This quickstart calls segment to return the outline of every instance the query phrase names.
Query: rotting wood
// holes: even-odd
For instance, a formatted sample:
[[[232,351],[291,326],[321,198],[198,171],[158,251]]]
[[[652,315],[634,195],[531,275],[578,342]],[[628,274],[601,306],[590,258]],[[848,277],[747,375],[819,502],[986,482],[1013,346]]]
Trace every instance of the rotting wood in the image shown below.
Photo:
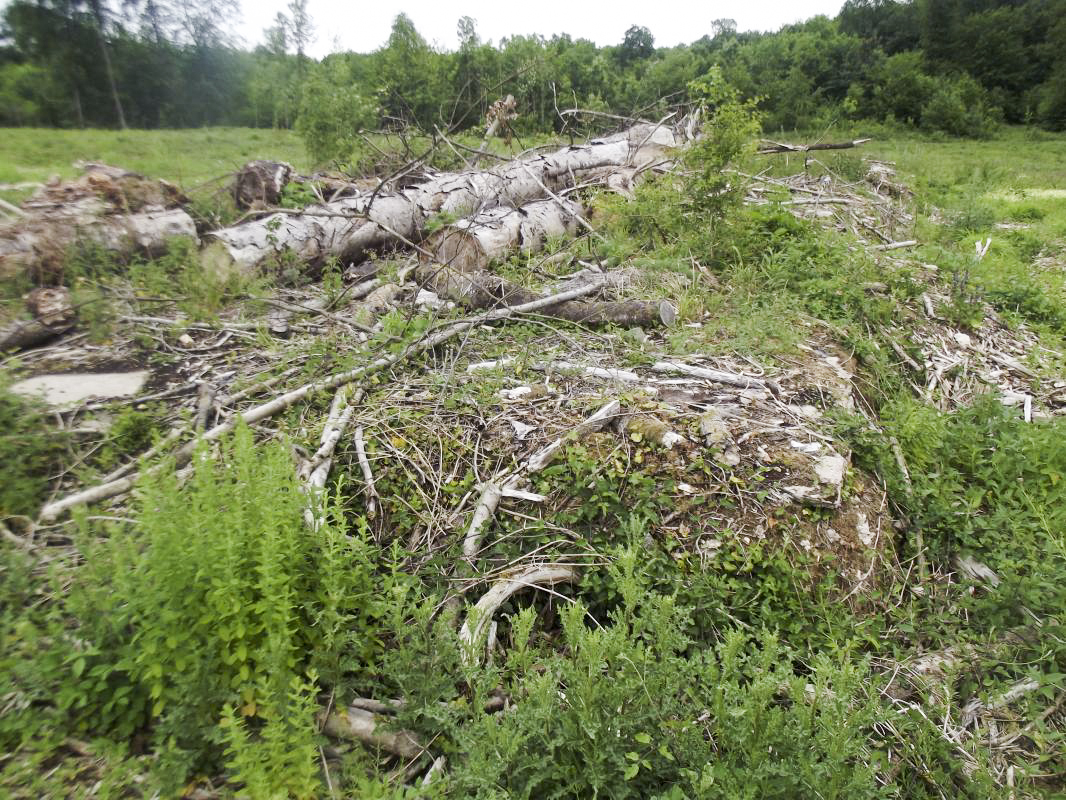
[[[247,164],[238,171],[234,178],[232,189],[235,205],[240,210],[277,206],[282,198],[283,191],[295,174],[294,168],[286,162],[263,160],[255,160]]]
[[[197,234],[194,220],[183,208],[189,201],[175,186],[118,168],[100,164],[87,164],[83,175],[70,181],[49,183],[22,204],[23,217],[0,224],[0,278],[8,278],[25,273],[37,283],[56,283],[63,278],[63,266],[70,248],[79,241],[89,241],[124,258],[138,253],[158,255],[164,252],[170,239],[183,236],[195,242]]]
[[[378,358],[368,364],[332,375],[322,380],[309,383],[283,394],[216,425],[177,450],[174,455],[175,464],[180,465],[187,464],[200,441],[213,441],[234,430],[238,424],[254,424],[320,392],[335,389],[397,364],[411,355],[431,350],[463,333],[481,325],[535,312],[600,290],[604,283],[600,281],[563,293],[535,300],[525,304],[492,309],[476,316],[452,323],[423,337],[396,353]],[[132,488],[139,476],[137,474],[94,486],[46,504],[41,510],[39,516],[42,521],[53,521],[73,508],[107,499],[127,492]]]
[[[365,191],[349,198],[310,207],[301,212],[279,213],[211,233],[202,257],[205,266],[218,272],[253,272],[286,252],[301,263],[317,264],[332,256],[345,261],[358,261],[372,250],[382,250],[422,240],[428,218],[441,213],[463,217],[483,208],[518,206],[544,197],[543,185],[556,192],[581,180],[588,171],[612,167],[642,167],[659,160],[668,149],[681,145],[680,138],[667,126],[637,125],[622,133],[544,155],[536,155],[486,170],[443,174],[399,192]]]
[[[509,574],[500,577],[469,611],[459,633],[461,657],[468,666],[480,663],[481,659],[478,650],[486,629],[499,607],[513,595],[528,588],[550,587],[563,582],[570,582],[576,578],[576,571],[571,566],[551,564],[542,564],[523,567]]]
[[[26,297],[27,308],[34,314],[34,319],[14,323],[6,329],[0,332],[0,352],[21,350],[36,346],[69,331],[74,326],[76,319],[76,312],[73,306],[69,290],[63,287],[56,288],[39,288],[32,291]]]

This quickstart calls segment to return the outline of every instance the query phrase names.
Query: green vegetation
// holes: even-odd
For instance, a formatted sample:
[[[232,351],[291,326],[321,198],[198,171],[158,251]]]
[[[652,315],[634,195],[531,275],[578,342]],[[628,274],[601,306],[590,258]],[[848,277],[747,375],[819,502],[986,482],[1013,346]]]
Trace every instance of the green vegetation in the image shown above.
[[[397,15],[387,41],[373,54],[335,53],[316,63],[305,54],[313,25],[306,0],[295,0],[263,34],[264,41],[251,52],[235,48],[224,33],[236,2],[154,0],[145,4],[17,0],[5,6],[0,44],[0,124],[69,127],[104,126],[152,128],[225,125],[301,130],[314,161],[349,161],[360,130],[412,125],[423,131],[480,129],[486,112],[496,99],[512,93],[519,113],[511,128],[520,135],[561,130],[565,123],[556,105],[652,117],[671,104],[696,100],[687,87],[716,66],[745,99],[757,99],[770,131],[860,120],[957,136],[989,136],[1000,121],[1037,124],[1060,131],[1066,123],[1066,29],[1064,0],[1005,2],[998,0],[848,0],[834,19],[818,17],[771,32],[738,32],[733,20],[718,19],[686,45],[657,49],[651,30],[634,24],[619,44],[605,47],[566,35],[506,37],[495,45],[481,39],[470,16],[458,19],[459,47],[455,52],[435,51],[405,14]]]
[[[186,189],[191,189],[233,171],[254,158],[269,158],[287,161],[299,167],[305,166],[302,143],[291,131],[274,129],[212,128],[185,130],[130,130],[125,132],[28,128],[7,128],[0,131],[0,183],[43,182],[55,174],[66,179],[79,173],[73,165],[75,161],[98,161],[123,167],[147,175],[172,181]]]
[[[542,319],[470,331],[459,349],[428,355],[364,382],[362,405],[378,497],[371,512],[353,447],[343,442],[326,491],[307,497],[294,464],[314,451],[328,399],[322,397],[196,451],[187,474],[167,462],[141,478],[128,504],[20,535],[62,470],[103,473],[165,431],[163,407],[118,409],[98,448],[68,449],[41,412],[0,389],[3,536],[0,559],[0,790],[13,797],[68,796],[364,797],[900,798],[1055,798],[1066,786],[1062,705],[1066,667],[1066,455],[1062,415],[1029,423],[990,386],[939,410],[923,364],[911,369],[887,342],[894,326],[900,351],[918,353],[920,295],[939,290],[943,331],[975,334],[995,310],[1005,333],[1026,329],[1036,344],[1024,364],[1038,386],[1061,377],[1066,337],[1062,136],[1011,128],[984,142],[936,141],[910,132],[810,162],[808,176],[863,180],[865,155],[892,159],[916,194],[911,232],[922,244],[903,259],[858,248],[854,237],[799,219],[779,204],[744,207],[736,172],[790,175],[804,162],[749,153],[757,128],[752,103],[723,83],[724,65],[690,89],[711,104],[710,136],[686,155],[685,172],[644,182],[633,199],[590,197],[597,234],[559,250],[636,270],[636,289],[676,290],[684,323],[648,345],[639,331],[592,333],[577,325],[549,329]],[[822,558],[801,544],[844,522],[831,507],[779,502],[776,475],[791,466],[780,452],[732,463],[711,447],[667,452],[636,430],[599,432],[568,444],[528,487],[545,498],[498,514],[475,574],[458,554],[481,482],[524,457],[496,392],[522,381],[545,392],[553,381],[532,364],[560,340],[593,359],[641,367],[667,354],[738,354],[780,372],[808,369],[800,344],[854,357],[856,409],[843,409],[821,396],[803,399],[824,420],[823,437],[852,447],[844,500],[887,509],[879,540]],[[91,250],[80,252],[68,276],[79,298],[95,309],[94,340],[109,335],[113,309],[134,296],[202,320],[255,307],[258,284],[209,280],[192,251],[177,246],[164,258],[121,266]],[[266,362],[263,378],[293,364],[292,386],[403,347],[441,321],[403,309],[390,312],[368,344],[340,331],[281,342],[253,331],[225,366],[254,355]],[[471,659],[456,630],[485,585],[532,558],[575,564],[576,580],[514,595],[497,613],[490,659]],[[377,720],[383,731],[406,731],[447,765],[423,786],[431,757],[404,758],[323,735],[322,717],[361,697],[404,702]],[[151,173],[155,149],[126,157],[123,146],[159,147],[182,133],[87,134],[86,150]],[[207,147],[201,131],[188,133],[187,175],[213,176],[220,161],[245,159],[246,132],[229,132]],[[969,703],[992,705],[1019,684],[1028,688],[995,709],[1006,745],[949,725]],[[603,399],[585,392],[534,406],[553,437]],[[3,159],[48,173],[70,153],[50,155],[42,137],[13,143]],[[573,267],[517,257],[503,268],[514,280],[567,274]],[[465,361],[518,353],[513,369],[466,376]],[[958,557],[974,558],[997,575],[997,584],[959,577]],[[605,390],[639,413],[660,407],[630,386]],[[627,69],[656,52],[637,31],[624,48]],[[950,118],[968,87],[961,77],[932,108]],[[326,151],[359,147],[329,126],[315,129]],[[932,652],[945,662],[927,681],[912,664]],[[176,357],[150,337],[138,344],[147,360]],[[698,418],[671,420],[693,443],[701,438]],[[336,299],[345,291],[335,269],[327,269],[325,293]],[[322,513],[321,527],[305,525],[306,505]],[[292,136],[262,132],[290,150]],[[973,245],[992,238],[983,259]],[[9,360],[4,383],[21,369]]]

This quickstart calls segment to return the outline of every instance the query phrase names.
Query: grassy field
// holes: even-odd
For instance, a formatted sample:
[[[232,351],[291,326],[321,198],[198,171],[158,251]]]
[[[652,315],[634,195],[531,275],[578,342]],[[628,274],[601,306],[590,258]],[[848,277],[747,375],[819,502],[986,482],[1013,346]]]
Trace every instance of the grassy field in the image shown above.
[[[22,128],[0,129],[0,183],[43,182],[53,175],[69,178],[77,173],[74,163],[78,161],[100,161],[169,180],[188,189],[230,172],[252,159],[275,159],[287,161],[302,169],[308,166],[302,143],[294,132],[287,130],[233,128],[212,128],[177,130],[65,130]]]

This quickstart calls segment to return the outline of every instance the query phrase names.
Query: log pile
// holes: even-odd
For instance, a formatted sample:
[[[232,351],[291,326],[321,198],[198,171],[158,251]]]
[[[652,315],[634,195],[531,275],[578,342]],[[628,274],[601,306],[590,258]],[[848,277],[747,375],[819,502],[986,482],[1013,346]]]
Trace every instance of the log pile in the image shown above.
[[[556,195],[590,180],[609,184],[615,171],[624,176],[612,182],[623,186],[631,183],[633,170],[646,169],[667,159],[670,150],[683,144],[681,137],[670,127],[640,123],[622,133],[543,155],[535,155],[488,169],[438,174],[415,186],[394,190],[386,186],[356,192],[353,196],[311,206],[298,212],[278,212],[260,219],[209,233],[203,256],[205,265],[217,273],[253,273],[287,258],[313,267],[333,257],[345,263],[360,261],[371,253],[419,244],[425,237],[430,219],[459,219],[496,209],[505,209],[491,222],[511,244],[532,226],[523,224],[526,204]],[[544,231],[566,230],[568,222],[549,211],[539,223]],[[476,223],[466,222],[456,228],[468,232]],[[518,210],[519,217],[508,219],[507,209]]]
[[[196,224],[185,208],[189,200],[172,184],[104,164],[88,163],[80,177],[70,181],[54,181],[42,187],[21,206],[22,216],[0,225],[0,280],[26,273],[38,284],[61,283],[68,251],[80,241],[88,241],[126,258],[135,254],[158,255],[164,251],[168,240],[174,237],[197,238]]]

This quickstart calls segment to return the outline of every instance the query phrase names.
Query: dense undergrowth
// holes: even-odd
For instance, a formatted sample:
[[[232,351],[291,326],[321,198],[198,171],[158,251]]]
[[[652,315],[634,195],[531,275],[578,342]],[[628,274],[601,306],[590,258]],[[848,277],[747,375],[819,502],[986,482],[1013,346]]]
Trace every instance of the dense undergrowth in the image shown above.
[[[711,567],[656,531],[674,511],[695,528],[740,485],[757,498],[763,475],[728,472],[710,458],[685,467],[723,490],[701,504],[675,509],[668,499],[680,476],[639,440],[623,451],[603,437],[573,444],[534,484],[551,502],[543,518],[499,521],[499,563],[551,547],[584,564],[578,583],[512,599],[499,618],[497,657],[484,665],[464,659],[450,594],[455,541],[426,553],[412,546],[426,530],[415,456],[424,450],[438,460],[440,493],[456,500],[477,484],[465,465],[476,447],[459,424],[426,426],[414,412],[388,410],[380,444],[370,441],[382,504],[374,518],[344,470],[318,499],[326,523],[309,533],[290,448],[309,433],[302,411],[281,418],[275,442],[261,443],[243,427],[217,450],[201,449],[184,479],[165,468],[141,483],[127,512],[84,514],[56,531],[67,558],[5,538],[0,549],[0,785],[12,797],[101,796],[367,797],[902,798],[1061,796],[1066,773],[1060,716],[1066,668],[1066,480],[1063,418],[1031,424],[991,393],[952,413],[937,411],[915,394],[905,371],[877,340],[877,332],[924,290],[916,267],[884,263],[846,239],[772,206],[744,209],[721,171],[749,137],[744,108],[717,94],[735,116],[717,118],[733,143],[696,152],[687,185],[669,177],[643,185],[633,203],[600,198],[593,218],[603,239],[572,245],[610,265],[637,266],[647,282],[677,288],[683,318],[704,323],[668,333],[670,352],[738,352],[767,363],[786,358],[816,330],[854,353],[866,415],[830,411],[833,432],[854,449],[848,487],[882,485],[896,518],[887,579],[854,598],[840,596],[837,564],[814,568],[796,546],[750,545],[722,530],[723,549]],[[1008,172],[941,164],[919,188],[921,259],[937,263],[955,292],[953,323],[976,326],[987,301],[1011,323],[1032,326],[1050,350],[1061,351],[1066,330],[1061,269],[1033,270],[1032,261],[1059,252],[1066,229],[1062,208]],[[123,447],[139,450],[158,428],[151,408],[127,412],[104,451],[76,467],[43,413],[4,391],[0,395],[0,455],[6,468],[0,503],[10,524],[39,507],[59,470],[105,473]],[[356,696],[405,700],[393,719],[448,762],[430,785],[409,785],[403,764],[361,747],[339,747],[320,734],[316,711],[345,705]],[[1025,678],[1039,685],[1012,704],[1027,727],[1011,754],[1011,789],[995,747],[944,735],[943,709],[994,697]],[[255,285],[214,285],[184,268],[189,255],[176,250],[167,260],[135,265],[122,276],[144,294],[178,295],[184,312],[203,319],[260,291]],[[919,653],[966,652],[927,700],[899,688],[898,666]],[[431,376],[419,377],[445,415],[493,402],[494,383],[482,390]],[[113,271],[92,258],[75,267],[87,299],[105,308]],[[322,340],[309,351],[300,375],[313,376],[357,358]],[[998,586],[949,580],[958,556],[976,558],[999,576]],[[386,318],[383,347],[399,347],[427,323],[397,315]],[[542,330],[531,323],[492,335],[517,350],[533,347]],[[972,242],[992,234],[990,257],[975,263]],[[785,533],[810,522],[798,513],[777,520]],[[836,172],[858,171],[857,156],[829,162]],[[511,702],[502,714],[481,710],[500,694]],[[114,322],[101,310],[95,335],[107,337]],[[1003,233],[991,227],[1004,219],[1031,225]],[[651,357],[634,344],[624,357],[643,364]],[[366,403],[382,402],[387,386],[375,384]],[[929,576],[917,579],[919,541]],[[1062,367],[1052,352],[1035,370]]]

